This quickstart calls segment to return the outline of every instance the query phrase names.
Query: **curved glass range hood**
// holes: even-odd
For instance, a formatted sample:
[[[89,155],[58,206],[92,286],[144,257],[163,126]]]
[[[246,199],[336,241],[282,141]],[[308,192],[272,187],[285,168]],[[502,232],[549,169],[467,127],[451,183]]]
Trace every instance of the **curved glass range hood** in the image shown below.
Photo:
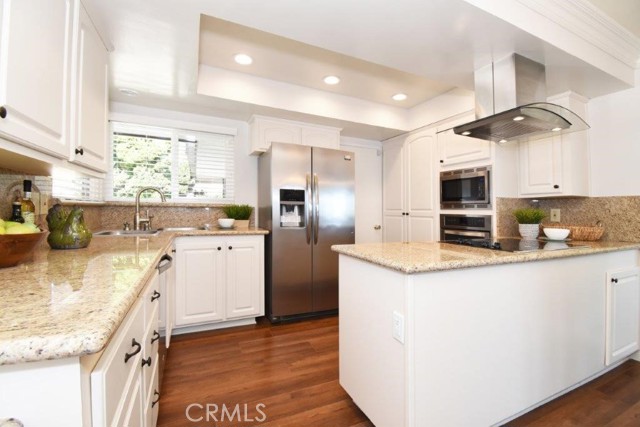
[[[558,133],[566,133],[585,130],[589,128],[588,124],[572,111],[556,104],[540,102],[527,104],[465,124],[452,128],[455,134],[503,143],[511,141],[537,139],[552,136]]]

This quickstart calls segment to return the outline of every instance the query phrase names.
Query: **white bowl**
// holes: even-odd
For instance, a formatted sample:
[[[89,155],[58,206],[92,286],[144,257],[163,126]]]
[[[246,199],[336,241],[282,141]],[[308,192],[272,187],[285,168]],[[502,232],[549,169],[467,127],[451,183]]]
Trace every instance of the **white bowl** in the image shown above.
[[[235,220],[236,219],[225,218],[221,218],[219,219],[218,220],[218,225],[222,228],[232,228],[234,224]]]
[[[570,232],[570,230],[569,229],[559,228],[543,228],[543,230],[545,234],[549,239],[554,240],[562,240],[566,239]]]

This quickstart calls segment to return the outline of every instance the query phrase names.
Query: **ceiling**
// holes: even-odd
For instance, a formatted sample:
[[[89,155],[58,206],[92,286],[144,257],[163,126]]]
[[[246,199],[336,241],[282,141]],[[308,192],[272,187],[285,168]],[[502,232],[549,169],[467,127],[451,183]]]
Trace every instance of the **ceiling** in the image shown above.
[[[325,0],[321,1],[275,0],[268,2],[261,0],[192,0],[188,2],[131,0],[85,0],[90,13],[113,46],[111,54],[110,100],[248,121],[254,113],[341,127],[344,135],[381,140],[424,124],[428,119],[421,112],[421,105],[454,88],[473,91],[473,70],[514,51],[546,65],[549,94],[572,90],[590,98],[626,88],[629,84],[496,16],[473,5],[471,0],[405,0],[394,2],[386,0]],[[234,64],[232,57],[238,52],[250,53],[255,62],[249,67]],[[342,83],[330,87],[321,82],[327,74],[339,74]],[[390,101],[390,95],[405,92],[409,98],[402,102]],[[119,88],[135,89],[140,95],[128,98]]]

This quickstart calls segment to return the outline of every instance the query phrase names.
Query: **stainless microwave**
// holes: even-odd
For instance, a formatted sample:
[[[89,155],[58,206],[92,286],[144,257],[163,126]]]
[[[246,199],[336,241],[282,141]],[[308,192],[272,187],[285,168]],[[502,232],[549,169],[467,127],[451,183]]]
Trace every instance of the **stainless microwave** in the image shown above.
[[[465,209],[469,208],[482,209],[491,208],[491,166],[484,166],[482,167],[470,168],[440,172],[440,205],[441,209]]]

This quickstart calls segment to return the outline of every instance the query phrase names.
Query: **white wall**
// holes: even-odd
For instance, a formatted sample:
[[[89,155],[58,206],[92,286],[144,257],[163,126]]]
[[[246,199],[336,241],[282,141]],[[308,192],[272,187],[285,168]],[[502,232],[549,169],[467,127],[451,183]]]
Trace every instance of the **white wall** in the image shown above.
[[[636,87],[628,90],[592,99],[589,103],[588,123],[591,127],[590,134],[591,196],[611,196],[640,195],[640,69],[636,73]]]
[[[235,146],[235,202],[241,204],[248,204],[257,207],[257,157],[248,155],[250,151],[249,128],[246,122],[202,115],[178,112],[169,110],[150,108],[121,103],[111,103],[110,110],[112,117],[135,116],[149,124],[173,126],[184,126],[193,130],[214,131],[218,128],[236,129]]]

